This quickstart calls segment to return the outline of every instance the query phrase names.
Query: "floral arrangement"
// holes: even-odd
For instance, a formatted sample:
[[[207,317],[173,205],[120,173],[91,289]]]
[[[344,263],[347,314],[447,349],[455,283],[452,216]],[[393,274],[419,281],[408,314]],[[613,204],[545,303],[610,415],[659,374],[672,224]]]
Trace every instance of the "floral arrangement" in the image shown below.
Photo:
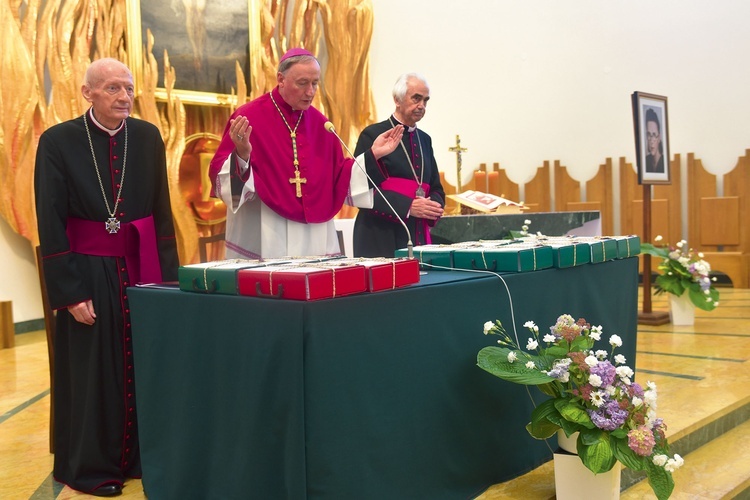
[[[524,325],[531,333],[524,351],[506,332],[500,321],[487,321],[484,326],[484,335],[499,335],[499,346],[487,346],[478,353],[477,362],[479,367],[502,379],[519,384],[536,386],[550,398],[535,407],[526,428],[530,435],[537,439],[549,439],[561,429],[569,437],[578,431],[576,446],[579,457],[585,466],[596,474],[611,470],[617,461],[634,471],[645,471],[650,485],[659,499],[669,498],[674,487],[672,472],[685,463],[679,455],[670,456],[664,421],[656,416],[657,386],[650,381],[645,388],[633,381],[634,371],[627,366],[625,357],[614,350],[622,345],[621,337],[613,334],[609,339],[610,351],[593,349],[595,342],[601,340],[602,326],[589,326],[585,319],[574,320],[572,316],[565,314],[559,317],[548,333],[541,335],[537,326],[531,320]]]
[[[711,266],[703,259],[704,255],[690,248],[686,250],[687,244],[686,240],[682,240],[673,247],[665,246],[657,246],[647,243],[641,244],[641,252],[659,257],[663,259],[657,268],[661,273],[655,280],[656,289],[655,294],[669,293],[680,296],[687,291],[692,302],[696,307],[708,311],[715,309],[719,304],[719,293],[711,284],[717,279],[710,277]],[[662,236],[657,236],[653,241],[658,242],[662,240]]]

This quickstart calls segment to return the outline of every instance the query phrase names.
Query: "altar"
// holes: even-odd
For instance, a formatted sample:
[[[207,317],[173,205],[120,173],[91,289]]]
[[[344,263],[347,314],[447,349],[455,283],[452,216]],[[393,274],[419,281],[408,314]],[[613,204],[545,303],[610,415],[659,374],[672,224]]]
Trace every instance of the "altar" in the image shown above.
[[[533,234],[540,232],[547,236],[559,236],[573,234],[580,236],[602,236],[600,211],[580,211],[578,212],[564,212],[505,214],[447,215],[438,220],[430,232],[433,244],[450,244],[460,242],[508,238],[510,231],[520,231],[526,220],[531,220],[529,231]],[[341,237],[345,254],[349,257],[353,257],[353,233],[354,219],[334,219],[335,226]]]
[[[542,328],[553,324],[560,313],[571,313],[624,338],[622,353],[634,367],[637,318],[637,257],[596,264],[499,276],[457,271],[429,271],[419,284],[390,291],[309,302],[191,293],[173,289],[129,288],[132,322],[144,490],[152,499],[243,499],[247,498],[300,499],[464,499],[476,496],[493,484],[515,477],[551,459],[554,443],[533,440],[524,429],[534,404],[525,388],[496,378],[476,367],[476,353],[495,340],[482,334],[484,322],[499,318],[510,332],[515,323],[522,345],[527,337],[522,323],[532,319]],[[542,393],[530,391],[538,404]]]

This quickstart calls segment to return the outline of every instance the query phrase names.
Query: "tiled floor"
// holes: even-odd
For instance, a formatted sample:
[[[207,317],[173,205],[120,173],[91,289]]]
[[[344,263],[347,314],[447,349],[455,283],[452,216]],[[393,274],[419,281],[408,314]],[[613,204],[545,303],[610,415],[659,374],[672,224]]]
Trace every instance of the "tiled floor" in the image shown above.
[[[742,497],[750,487],[750,326],[750,289],[721,289],[721,306],[710,314],[699,310],[693,327],[655,326],[639,326],[636,381],[656,381],[659,392],[659,413],[668,423],[670,441],[677,452],[683,454],[687,464],[675,474],[674,499],[713,499]],[[43,331],[17,335],[15,348],[0,351],[0,500],[24,499],[47,500],[76,498],[86,496],[63,487],[51,479],[52,456],[49,452],[49,382],[46,343]],[[542,500],[554,498],[554,473],[549,462],[538,469],[516,480],[494,486],[480,496],[481,500],[517,499]],[[655,498],[647,484],[640,482],[622,491],[622,499]],[[121,499],[145,499],[139,480],[127,481]],[[653,310],[667,310],[666,300],[656,297],[653,302]],[[623,474],[623,483],[633,482]]]

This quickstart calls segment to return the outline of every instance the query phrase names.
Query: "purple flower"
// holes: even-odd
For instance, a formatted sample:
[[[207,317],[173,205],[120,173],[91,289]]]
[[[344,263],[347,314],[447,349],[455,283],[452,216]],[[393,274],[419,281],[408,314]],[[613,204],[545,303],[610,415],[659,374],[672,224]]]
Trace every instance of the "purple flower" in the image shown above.
[[[604,430],[611,431],[616,429],[624,424],[628,416],[628,412],[620,408],[619,404],[615,401],[610,400],[596,410],[587,410],[592,421],[596,427]]]
[[[604,361],[598,363],[590,369],[590,373],[596,375],[600,377],[602,382],[601,387],[607,387],[613,384],[615,380],[616,376],[616,370],[614,366],[608,361]]]

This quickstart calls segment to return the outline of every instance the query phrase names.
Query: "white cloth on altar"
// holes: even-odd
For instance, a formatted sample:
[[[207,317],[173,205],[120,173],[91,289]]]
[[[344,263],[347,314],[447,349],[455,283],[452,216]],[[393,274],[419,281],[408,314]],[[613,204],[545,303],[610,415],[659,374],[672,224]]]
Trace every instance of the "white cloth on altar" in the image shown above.
[[[243,173],[248,169],[248,164],[232,153],[224,162],[218,175],[218,185],[220,189],[220,197],[227,207],[226,234],[226,259],[248,259],[273,258],[291,256],[307,256],[334,255],[342,253],[333,220],[322,223],[301,223],[289,220],[276,213],[256,196],[253,172],[252,168],[239,196],[232,196],[230,173],[233,155]],[[346,204],[362,208],[373,208],[373,191],[369,186],[368,179],[363,169],[355,164],[352,168],[352,172]],[[354,161],[364,165],[364,153]]]

